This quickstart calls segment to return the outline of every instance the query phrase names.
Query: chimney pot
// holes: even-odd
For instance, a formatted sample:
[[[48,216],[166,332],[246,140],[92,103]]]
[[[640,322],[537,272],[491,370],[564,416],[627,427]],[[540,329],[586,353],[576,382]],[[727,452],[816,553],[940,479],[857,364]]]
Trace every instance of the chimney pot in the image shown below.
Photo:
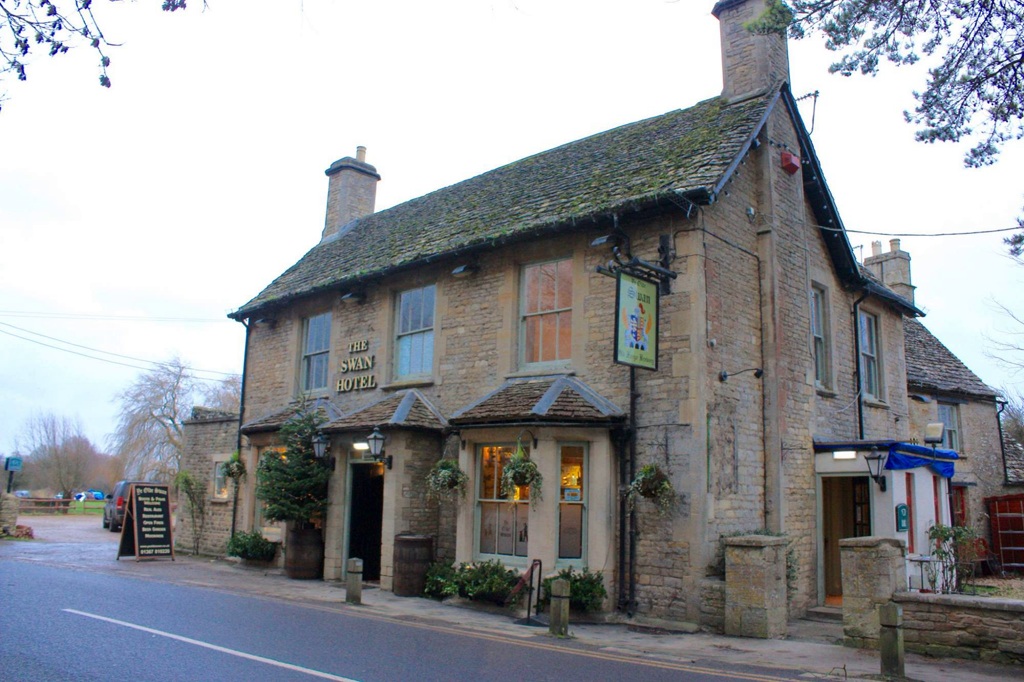
[[[356,157],[345,157],[334,162],[325,172],[329,179],[327,209],[322,241],[337,234],[354,220],[374,213],[376,186],[380,178],[375,167],[365,162],[366,150],[365,146],[357,146]]]
[[[871,246],[872,252],[872,256],[877,256],[881,255],[882,251],[881,245],[881,241],[872,241]]]
[[[900,239],[894,238],[889,241],[890,251],[894,253],[900,251]]]
[[[711,12],[720,21],[720,29],[723,75],[723,97],[735,100],[763,92],[768,88],[777,86],[781,81],[789,82],[790,78],[788,51],[786,36],[777,33],[765,34],[754,34],[743,25],[756,19],[767,10],[769,0],[718,0]]]

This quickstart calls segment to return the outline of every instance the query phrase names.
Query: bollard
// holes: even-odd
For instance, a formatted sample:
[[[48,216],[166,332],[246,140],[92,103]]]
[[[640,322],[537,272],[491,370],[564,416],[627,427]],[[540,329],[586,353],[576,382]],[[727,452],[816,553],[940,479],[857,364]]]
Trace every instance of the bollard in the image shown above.
[[[902,607],[894,602],[890,602],[879,606],[879,620],[880,624],[879,641],[881,664],[881,675],[887,678],[897,678],[901,679],[905,677],[905,658]]]
[[[363,560],[358,558],[348,559],[347,569],[346,602],[352,604],[361,604],[362,581],[363,567]]]
[[[550,618],[549,633],[558,637],[568,637],[568,632],[569,611],[570,603],[569,599],[570,591],[569,581],[561,578],[552,581],[550,605]]]

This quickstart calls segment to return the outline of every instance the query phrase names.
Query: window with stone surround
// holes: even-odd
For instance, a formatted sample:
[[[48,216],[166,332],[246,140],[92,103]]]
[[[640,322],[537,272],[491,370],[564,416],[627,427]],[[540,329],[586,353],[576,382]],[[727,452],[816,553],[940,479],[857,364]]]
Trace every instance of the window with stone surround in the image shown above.
[[[528,523],[530,491],[528,486],[517,487],[511,501],[501,494],[500,483],[504,465],[516,450],[515,445],[485,445],[478,448],[478,477],[476,522],[477,554],[483,557],[528,557]],[[530,449],[525,448],[528,455]]]
[[[938,402],[938,420],[944,424],[942,448],[959,451],[960,447],[959,406],[956,403]]]
[[[523,365],[535,365],[545,363],[566,363],[571,359],[572,341],[572,259],[557,260],[523,266],[522,272],[520,334],[520,357]]]
[[[395,370],[395,378],[400,380],[430,377],[433,372],[435,285],[431,285],[399,292],[396,301]]]
[[[228,498],[228,490],[227,461],[214,462],[213,477],[213,499],[224,500]]]
[[[328,380],[329,364],[331,314],[327,312],[306,318],[303,324],[303,339],[301,365],[301,391],[314,391],[326,389]]]
[[[860,311],[859,315],[861,391],[865,398],[884,402],[881,367],[881,353],[879,337],[879,317],[869,312]]]
[[[813,350],[815,366],[815,383],[818,388],[831,389],[831,352],[828,297],[826,288],[814,283],[812,287],[810,300],[811,306],[811,326]]]

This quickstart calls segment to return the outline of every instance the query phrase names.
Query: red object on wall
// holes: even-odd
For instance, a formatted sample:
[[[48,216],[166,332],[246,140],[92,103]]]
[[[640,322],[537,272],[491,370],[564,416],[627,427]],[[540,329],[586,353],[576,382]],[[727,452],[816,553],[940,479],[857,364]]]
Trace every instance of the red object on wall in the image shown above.
[[[781,166],[788,174],[792,175],[799,171],[801,167],[800,157],[788,151],[782,151],[781,156]]]

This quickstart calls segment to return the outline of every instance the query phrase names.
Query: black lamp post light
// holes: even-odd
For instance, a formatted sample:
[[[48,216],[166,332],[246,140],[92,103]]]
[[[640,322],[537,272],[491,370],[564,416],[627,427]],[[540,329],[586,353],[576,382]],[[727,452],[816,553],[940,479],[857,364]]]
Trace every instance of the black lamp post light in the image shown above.
[[[867,464],[869,476],[877,483],[881,492],[885,492],[887,488],[886,478],[882,471],[885,459],[885,455],[877,451],[872,451],[872,453],[864,456],[865,460]]]
[[[318,432],[312,439],[312,444],[315,458],[325,463],[328,469],[334,471],[336,462],[334,456],[327,457],[330,447],[330,438],[321,432]]]
[[[384,445],[387,438],[380,432],[379,427],[375,427],[373,431],[367,438],[370,454],[376,462],[383,462],[388,470],[392,470],[393,458],[389,455],[385,455]]]

